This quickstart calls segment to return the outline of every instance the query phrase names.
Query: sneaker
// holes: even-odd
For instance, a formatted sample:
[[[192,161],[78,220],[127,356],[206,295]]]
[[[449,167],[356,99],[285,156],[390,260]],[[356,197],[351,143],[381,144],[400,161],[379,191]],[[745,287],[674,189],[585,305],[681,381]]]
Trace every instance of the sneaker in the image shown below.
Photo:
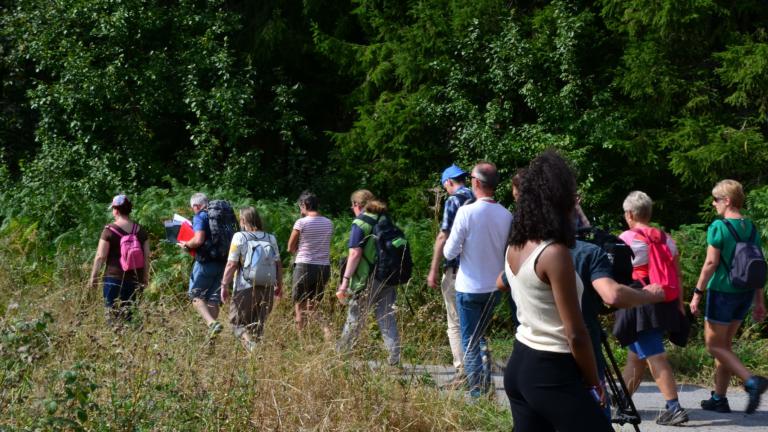
[[[222,324],[221,323],[217,321],[212,321],[208,326],[209,331],[207,336],[211,339],[215,338],[218,334],[222,332],[223,328]]]
[[[768,388],[768,381],[765,377],[759,376],[753,376],[754,384],[753,386],[747,386],[745,383],[745,389],[749,396],[749,400],[745,411],[748,415],[754,413],[760,404],[761,394],[765,392]]]
[[[731,411],[728,401],[727,397],[722,397],[717,400],[712,397],[709,399],[701,401],[701,408],[704,410],[713,411],[721,413],[730,413]],[[711,395],[714,396],[714,391],[711,391]]]
[[[689,421],[688,413],[682,407],[678,407],[673,409],[669,409],[665,411],[656,419],[656,423],[660,425],[672,426],[679,425],[688,421]]]

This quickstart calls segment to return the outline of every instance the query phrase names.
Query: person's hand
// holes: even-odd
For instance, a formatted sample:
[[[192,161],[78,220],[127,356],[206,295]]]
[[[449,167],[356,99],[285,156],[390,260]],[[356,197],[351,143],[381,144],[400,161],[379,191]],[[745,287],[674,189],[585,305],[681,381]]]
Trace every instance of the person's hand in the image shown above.
[[[701,299],[701,295],[694,293],[694,294],[689,304],[691,313],[696,316],[699,316],[701,312],[699,308],[699,304]]]
[[[438,280],[437,270],[435,269],[430,269],[430,270],[427,277],[427,285],[431,288],[435,289],[439,287]]]
[[[346,304],[348,296],[347,289],[340,286],[337,290],[336,292],[336,296],[340,303],[342,304]]]
[[[92,278],[89,282],[88,287],[91,288],[96,288],[98,283],[98,279],[96,278]]]
[[[229,296],[229,292],[226,286],[222,285],[220,289],[221,289],[221,297],[222,303],[227,303]]]
[[[274,298],[275,300],[279,300],[282,299],[282,285],[280,284],[278,284],[274,292]]]
[[[756,303],[753,308],[753,318],[755,322],[762,322],[766,317],[766,308],[764,302],[756,302]]]
[[[186,241],[180,241],[175,244],[183,250],[188,252],[189,248]]]
[[[657,302],[663,302],[665,299],[665,292],[661,284],[656,283],[652,283],[643,287],[643,290],[647,292],[652,295]]]

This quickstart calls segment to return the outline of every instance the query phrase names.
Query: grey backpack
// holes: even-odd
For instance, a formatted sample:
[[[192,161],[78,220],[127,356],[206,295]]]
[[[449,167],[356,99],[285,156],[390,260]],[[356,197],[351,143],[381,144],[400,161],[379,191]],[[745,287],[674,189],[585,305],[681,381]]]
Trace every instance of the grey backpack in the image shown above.
[[[261,286],[268,287],[275,286],[277,281],[277,273],[276,265],[279,258],[278,252],[274,246],[275,241],[273,235],[263,232],[243,232],[246,238],[247,246],[247,251],[242,266],[242,278],[252,286]]]
[[[754,244],[756,233],[756,229],[753,223],[749,239],[746,241],[741,240],[733,225],[727,220],[723,218],[723,221],[728,230],[737,242],[735,248],[729,271],[729,276],[732,284],[735,288],[745,290],[751,290],[763,288],[765,285],[768,272],[768,265],[760,248]]]

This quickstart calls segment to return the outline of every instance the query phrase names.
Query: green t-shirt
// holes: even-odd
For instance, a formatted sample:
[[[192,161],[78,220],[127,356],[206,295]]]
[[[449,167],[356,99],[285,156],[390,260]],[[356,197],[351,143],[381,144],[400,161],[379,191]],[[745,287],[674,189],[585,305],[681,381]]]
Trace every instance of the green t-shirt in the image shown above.
[[[721,251],[720,264],[718,265],[714,274],[707,284],[707,288],[715,291],[732,293],[743,292],[743,290],[736,288],[732,285],[728,274],[730,270],[730,265],[732,261],[737,241],[730,232],[722,220],[717,220],[709,226],[707,234],[707,243]],[[742,240],[746,241],[750,235],[754,225],[749,219],[739,219],[727,218]],[[761,247],[760,233],[757,230],[754,243],[756,246]]]

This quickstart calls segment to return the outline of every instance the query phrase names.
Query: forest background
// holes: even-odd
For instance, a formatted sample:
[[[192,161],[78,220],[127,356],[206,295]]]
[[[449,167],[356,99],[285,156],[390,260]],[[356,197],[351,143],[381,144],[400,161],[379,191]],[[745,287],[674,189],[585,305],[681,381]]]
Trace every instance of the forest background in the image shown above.
[[[671,231],[681,247],[687,290],[692,288],[703,258],[705,229],[712,218],[710,190],[717,179],[735,178],[749,191],[748,210],[768,239],[768,139],[768,3],[760,0],[606,0],[590,1],[312,0],[210,1],[0,0],[0,328],[0,359],[6,362],[0,404],[18,415],[16,424],[77,424],[86,429],[92,419],[112,415],[112,424],[145,413],[148,425],[196,426],[195,417],[152,417],[162,411],[148,391],[132,398],[130,407],[118,404],[121,394],[137,394],[136,369],[124,369],[125,389],[105,375],[120,356],[92,359],[88,346],[101,343],[74,334],[80,326],[98,329],[98,293],[82,291],[99,230],[110,218],[104,208],[114,194],[126,191],[137,204],[135,216],[160,239],[162,219],[186,209],[189,195],[197,190],[241,204],[256,204],[283,243],[299,211],[291,203],[304,188],[314,190],[336,223],[333,258],[343,255],[350,192],[364,186],[386,200],[414,246],[418,277],[400,292],[405,327],[419,329],[406,339],[408,358],[446,361],[438,295],[425,288],[424,280],[442,202],[438,178],[442,169],[454,162],[467,169],[482,158],[496,163],[505,179],[545,148],[556,148],[570,159],[578,174],[583,207],[595,224],[612,229],[622,228],[621,202],[628,191],[643,189],[655,200],[654,221]],[[173,248],[154,242],[151,298],[167,310],[183,309],[183,285],[190,262]],[[494,428],[500,412],[469,407],[455,415],[437,410],[423,425],[394,407],[380,412],[394,429],[439,424],[441,429]],[[218,429],[240,425],[219,408],[220,395],[190,379],[163,389],[166,398],[208,412]],[[700,345],[678,353],[683,374],[694,380],[707,376],[709,360]],[[766,326],[748,325],[742,354],[756,361],[766,356]],[[319,403],[314,424],[329,421],[338,428],[372,427],[364,417],[328,417]],[[345,365],[336,390],[357,397]],[[503,181],[497,198],[510,207],[509,182]],[[508,331],[503,309],[494,322],[495,332]],[[403,403],[414,395],[399,389],[398,407],[424,407]],[[189,359],[180,347],[167,369]],[[369,394],[363,408],[389,403]],[[261,400],[243,385],[242,393],[248,401]],[[188,317],[168,325],[195,327]],[[147,310],[147,326],[162,318]],[[274,413],[263,407],[263,420],[274,421]],[[138,362],[140,371],[163,370]],[[146,340],[140,347],[149,351],[156,341]],[[71,412],[47,403],[58,400]],[[269,372],[253,368],[250,377]],[[334,398],[312,395],[327,404]]]

